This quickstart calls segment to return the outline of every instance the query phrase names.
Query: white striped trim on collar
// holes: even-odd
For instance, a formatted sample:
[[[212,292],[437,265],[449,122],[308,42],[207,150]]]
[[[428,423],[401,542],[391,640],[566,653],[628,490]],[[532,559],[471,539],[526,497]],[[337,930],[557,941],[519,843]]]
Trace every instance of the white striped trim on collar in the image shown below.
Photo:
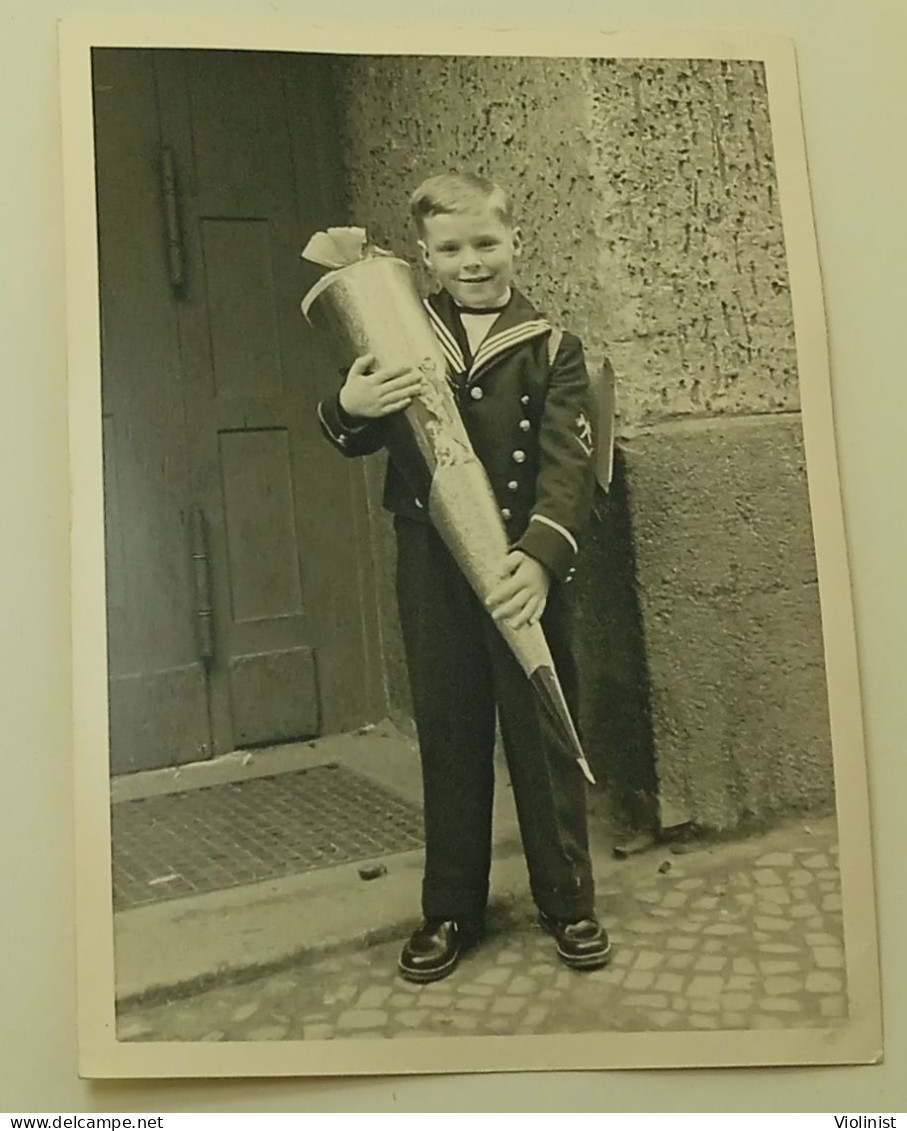
[[[541,514],[533,514],[530,521],[538,521],[554,529],[566,539],[571,546],[575,554],[578,553],[578,545],[573,535],[565,528],[553,520]]]
[[[428,313],[437,338],[448,362],[456,373],[464,373],[467,368],[464,356],[454,336],[438,314],[427,300],[422,301]]]
[[[469,372],[470,380],[493,359],[514,346],[541,335],[551,330],[551,325],[547,320],[540,319],[521,323],[507,330],[487,337],[480,346]]]

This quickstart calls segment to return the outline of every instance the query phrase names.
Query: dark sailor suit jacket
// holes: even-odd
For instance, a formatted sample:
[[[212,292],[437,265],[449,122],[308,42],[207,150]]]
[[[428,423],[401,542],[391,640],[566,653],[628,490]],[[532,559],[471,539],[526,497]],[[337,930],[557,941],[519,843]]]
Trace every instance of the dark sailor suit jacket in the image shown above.
[[[471,444],[487,472],[511,544],[537,559],[559,580],[571,580],[579,537],[591,509],[595,481],[588,377],[581,342],[573,335],[555,328],[516,289],[472,358],[455,302],[444,290],[424,300],[432,324],[448,362],[449,376]],[[400,427],[400,413],[372,421],[351,418],[341,409],[336,395],[317,406],[325,437],[345,456],[363,456],[387,447],[390,452],[384,490],[384,506],[393,514],[428,522],[427,498],[431,482],[407,429]]]

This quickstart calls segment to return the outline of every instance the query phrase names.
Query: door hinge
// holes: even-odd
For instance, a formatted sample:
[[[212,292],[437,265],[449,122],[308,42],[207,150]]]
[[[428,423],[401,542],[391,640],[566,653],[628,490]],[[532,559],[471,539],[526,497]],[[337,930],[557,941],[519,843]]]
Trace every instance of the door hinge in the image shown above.
[[[186,288],[186,266],[182,230],[178,175],[173,148],[163,147],[161,163],[162,191],[168,273],[171,289],[177,297],[184,297]]]
[[[194,507],[191,513],[190,522],[190,535],[195,605],[196,636],[199,658],[206,667],[210,666],[214,656],[214,641],[213,612],[211,600],[210,565],[208,528],[204,510],[200,507]]]

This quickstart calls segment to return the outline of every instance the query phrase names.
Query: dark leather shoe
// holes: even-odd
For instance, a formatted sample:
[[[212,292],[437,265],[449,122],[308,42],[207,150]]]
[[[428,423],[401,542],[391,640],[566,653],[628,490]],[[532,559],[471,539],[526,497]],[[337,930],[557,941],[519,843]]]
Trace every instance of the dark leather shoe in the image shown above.
[[[479,940],[483,932],[482,923],[470,920],[449,920],[427,919],[413,934],[402,950],[398,963],[401,974],[407,980],[420,983],[432,982],[446,977],[454,970],[462,953]]]
[[[570,968],[584,970],[599,968],[607,964],[610,958],[611,946],[607,933],[595,918],[572,920],[556,918],[540,913],[539,922],[542,928],[554,937],[560,959]]]

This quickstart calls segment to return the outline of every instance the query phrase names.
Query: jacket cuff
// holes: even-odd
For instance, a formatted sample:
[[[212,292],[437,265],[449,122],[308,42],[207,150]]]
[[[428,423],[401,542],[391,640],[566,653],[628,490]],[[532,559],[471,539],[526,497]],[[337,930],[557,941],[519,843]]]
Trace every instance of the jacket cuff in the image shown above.
[[[570,581],[574,573],[574,563],[578,548],[575,538],[567,529],[552,520],[540,515],[533,515],[524,533],[515,546],[544,565],[551,575],[561,581]]]
[[[336,400],[336,410],[338,419],[344,429],[349,432],[354,432],[359,431],[366,427],[369,422],[367,418],[353,416],[344,410],[340,402],[338,393]]]
[[[317,411],[320,422],[331,440],[336,444],[342,447],[346,445],[349,436],[356,434],[368,426],[368,420],[351,417],[343,410],[339,402],[339,394],[319,403]]]

